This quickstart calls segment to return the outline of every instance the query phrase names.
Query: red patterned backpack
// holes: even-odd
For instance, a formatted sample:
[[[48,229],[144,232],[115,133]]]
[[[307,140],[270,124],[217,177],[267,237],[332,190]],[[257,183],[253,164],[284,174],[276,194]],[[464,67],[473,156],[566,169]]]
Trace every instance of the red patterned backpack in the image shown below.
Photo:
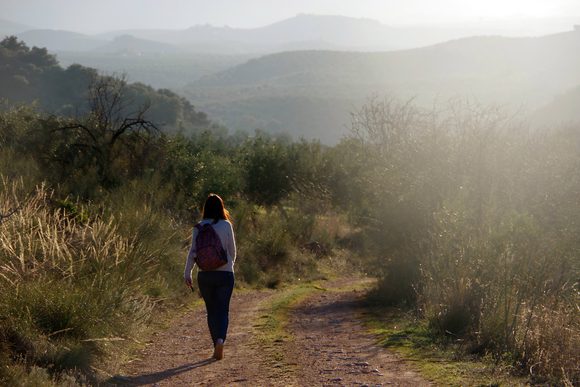
[[[209,224],[197,224],[195,227],[198,231],[196,238],[196,253],[195,262],[201,270],[208,271],[214,270],[222,266],[228,262],[227,258],[227,254],[223,247],[220,239],[212,225],[208,223]]]

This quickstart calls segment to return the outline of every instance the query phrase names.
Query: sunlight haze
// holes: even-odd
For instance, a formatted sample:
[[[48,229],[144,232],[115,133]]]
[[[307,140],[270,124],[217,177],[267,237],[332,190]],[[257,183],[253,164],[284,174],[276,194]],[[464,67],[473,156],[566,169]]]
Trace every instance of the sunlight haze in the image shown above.
[[[371,0],[352,1],[320,0],[310,1],[306,0],[284,1],[252,0],[241,1],[225,0],[216,0],[212,2],[193,0],[129,0],[121,1],[105,0],[98,2],[67,0],[0,0],[1,18],[29,25],[35,28],[66,29],[79,32],[94,33],[112,30],[139,28],[146,29],[182,29],[201,24],[247,28],[259,27],[292,17],[299,13],[339,15],[377,20],[386,24],[396,26],[414,24],[439,24],[502,23],[503,28],[511,21],[527,24],[542,24],[544,19],[559,19],[580,16],[580,2],[573,0],[468,0],[442,0],[438,1],[420,0],[411,0],[404,2],[392,0],[383,1]],[[544,26],[547,32],[557,27],[553,24]]]
[[[0,386],[232,386],[580,386],[580,0],[0,0]]]

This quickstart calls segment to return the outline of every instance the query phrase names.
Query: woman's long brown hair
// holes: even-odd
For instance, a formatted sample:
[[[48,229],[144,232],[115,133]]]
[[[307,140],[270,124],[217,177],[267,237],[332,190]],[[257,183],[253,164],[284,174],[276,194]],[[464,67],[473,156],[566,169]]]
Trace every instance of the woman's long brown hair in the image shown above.
[[[217,223],[221,219],[227,220],[232,222],[232,220],[228,210],[225,207],[222,198],[218,195],[212,193],[208,195],[203,208],[203,219],[213,219],[213,223]]]

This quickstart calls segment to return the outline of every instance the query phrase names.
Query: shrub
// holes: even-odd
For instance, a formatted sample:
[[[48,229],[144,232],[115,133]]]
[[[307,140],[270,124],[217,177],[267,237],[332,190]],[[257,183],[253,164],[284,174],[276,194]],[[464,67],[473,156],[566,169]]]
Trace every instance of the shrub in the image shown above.
[[[314,221],[310,216],[305,216],[292,207],[281,209],[280,207],[272,208],[259,207],[245,202],[238,202],[233,211],[239,263],[235,266],[238,279],[249,284],[275,287],[285,282],[291,282],[300,278],[305,279],[317,274],[317,263],[313,254],[306,249],[301,249],[305,241],[310,240],[311,227]]]

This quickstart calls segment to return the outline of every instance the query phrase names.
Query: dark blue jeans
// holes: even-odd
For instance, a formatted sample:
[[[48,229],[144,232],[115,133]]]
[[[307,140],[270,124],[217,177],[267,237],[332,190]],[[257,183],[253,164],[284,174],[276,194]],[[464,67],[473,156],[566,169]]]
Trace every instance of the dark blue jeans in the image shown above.
[[[222,338],[225,342],[229,321],[229,307],[234,285],[234,276],[233,272],[219,271],[199,271],[197,277],[199,289],[206,305],[208,326],[214,345],[217,339]]]

